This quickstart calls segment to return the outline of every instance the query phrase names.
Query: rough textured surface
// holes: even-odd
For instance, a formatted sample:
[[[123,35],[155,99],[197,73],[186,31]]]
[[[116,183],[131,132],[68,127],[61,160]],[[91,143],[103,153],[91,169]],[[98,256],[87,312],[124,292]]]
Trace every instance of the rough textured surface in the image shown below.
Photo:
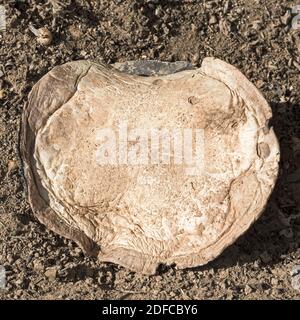
[[[28,104],[24,111],[21,147],[29,190],[29,200],[38,219],[51,229],[74,240],[89,254],[97,255],[99,260],[118,263],[136,271],[153,274],[160,264],[175,264],[179,268],[191,267],[207,263],[217,256],[255,221],[264,208],[275,183],[279,158],[279,149],[273,130],[268,127],[271,111],[267,103],[256,88],[235,68],[217,59],[205,58],[201,68],[158,77],[141,77],[129,75],[85,61],[72,62],[55,68],[39,81],[30,94]],[[106,142],[98,138],[100,128],[112,128],[116,133],[125,121],[129,130],[140,128],[147,129],[178,129],[195,128],[204,130],[203,170],[192,175],[186,172],[193,169],[186,164],[164,163],[141,165],[100,165],[97,161],[97,151]],[[138,136],[131,141],[128,136],[128,144],[137,144],[142,137]],[[171,150],[171,159],[176,154]],[[196,170],[201,170],[196,163]]]

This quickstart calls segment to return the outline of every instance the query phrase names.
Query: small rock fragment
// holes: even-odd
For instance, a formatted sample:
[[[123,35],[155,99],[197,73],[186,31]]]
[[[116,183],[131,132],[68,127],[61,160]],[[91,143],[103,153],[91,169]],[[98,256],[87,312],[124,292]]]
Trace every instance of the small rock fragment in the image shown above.
[[[44,270],[44,266],[41,260],[37,259],[36,258],[33,262],[33,270],[37,272],[42,272]]]
[[[291,272],[292,280],[291,279],[291,284],[293,288],[294,289],[300,291],[300,265],[296,265],[292,268]]]
[[[43,45],[47,46],[51,44],[53,39],[52,33],[45,27],[44,27],[37,29],[30,25],[29,28],[32,33],[37,37],[37,42]]]
[[[300,273],[300,265],[295,265],[290,272],[291,276],[299,275]]]
[[[14,160],[10,160],[8,161],[7,170],[8,174],[12,173],[17,170],[18,166],[17,162]]]
[[[300,53],[300,37],[298,36],[299,37],[295,37],[294,40],[295,47],[297,48],[298,53]],[[292,61],[293,63],[293,60]]]
[[[272,278],[271,281],[271,285],[275,287],[276,286],[278,285],[278,279],[274,278]]]
[[[220,32],[226,35],[228,35],[230,31],[230,26],[226,20],[222,18],[221,18],[219,22],[219,24]]]
[[[2,267],[0,264],[0,289],[4,289],[6,286],[6,271],[3,265]]]
[[[22,296],[23,292],[23,290],[21,289],[19,289],[15,291],[15,298],[20,298]]]
[[[83,35],[82,29],[81,31],[77,26],[73,25],[68,28],[70,29],[68,29],[71,36],[74,40],[76,40],[80,39]]]
[[[47,46],[51,44],[53,39],[52,33],[46,28],[40,28],[39,31],[39,35],[37,39],[38,42],[43,45]]]
[[[218,21],[217,17],[215,15],[211,15],[209,19],[209,24],[212,25],[216,24]]]
[[[53,13],[56,14],[61,13],[71,4],[71,0],[50,0],[50,2],[52,6]]]
[[[163,12],[162,13],[162,9],[159,5],[155,10],[155,15],[159,17],[162,16]]]
[[[285,14],[284,13],[284,17],[283,15],[280,20],[281,20],[282,24],[286,25],[290,22],[291,16],[291,11],[289,10],[287,10]]]
[[[55,267],[50,267],[52,268],[48,268],[45,272],[44,274],[49,280],[54,281],[56,279],[57,275],[57,268]]]
[[[10,254],[8,254],[6,258],[7,258],[7,262],[10,264],[11,264],[15,262],[16,258],[14,255]]]
[[[227,0],[225,3],[223,10],[224,14],[228,13],[228,12],[230,9],[231,5],[231,1],[229,0]]]
[[[246,295],[250,294],[253,290],[251,286],[247,285],[246,285],[244,289],[244,291]]]

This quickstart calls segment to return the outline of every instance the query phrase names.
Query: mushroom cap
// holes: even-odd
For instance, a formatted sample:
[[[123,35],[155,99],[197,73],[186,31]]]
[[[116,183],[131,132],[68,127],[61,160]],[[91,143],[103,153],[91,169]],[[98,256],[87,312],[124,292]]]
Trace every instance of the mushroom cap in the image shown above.
[[[279,155],[279,146],[273,130],[267,124],[272,115],[269,105],[255,86],[236,68],[218,59],[205,58],[200,69],[181,71],[173,74],[144,77],[121,72],[114,68],[85,61],[70,62],[54,68],[33,87],[23,114],[21,133],[21,152],[28,189],[28,199],[36,217],[50,229],[65,237],[73,240],[88,254],[97,256],[100,261],[112,262],[146,274],[154,274],[159,264],[175,264],[179,268],[192,267],[205,264],[215,258],[249,228],[263,211],[277,178]]]

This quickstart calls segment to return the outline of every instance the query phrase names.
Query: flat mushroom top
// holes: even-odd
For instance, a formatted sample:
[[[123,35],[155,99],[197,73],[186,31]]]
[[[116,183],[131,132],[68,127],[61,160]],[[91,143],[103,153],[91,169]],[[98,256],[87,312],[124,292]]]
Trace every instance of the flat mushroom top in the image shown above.
[[[120,72],[115,69],[85,61],[71,62],[55,68],[42,78],[33,88],[23,115],[21,151],[24,163],[30,203],[37,218],[52,230],[77,242],[86,253],[97,255],[99,260],[114,262],[145,273],[154,273],[159,264],[176,264],[180,269],[204,264],[216,257],[254,222],[263,210],[276,180],[279,157],[279,148],[273,130],[268,127],[268,120],[271,116],[270,107],[255,87],[234,67],[217,59],[205,58],[200,69],[182,71],[170,75],[143,77]]]

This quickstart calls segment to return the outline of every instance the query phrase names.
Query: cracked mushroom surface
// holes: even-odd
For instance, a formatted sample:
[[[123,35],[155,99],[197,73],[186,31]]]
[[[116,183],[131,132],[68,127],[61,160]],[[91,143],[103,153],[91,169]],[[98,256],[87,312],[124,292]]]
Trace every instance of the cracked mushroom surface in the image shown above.
[[[154,274],[159,264],[175,264],[179,268],[191,267],[205,264],[216,257],[246,231],[263,211],[277,178],[279,155],[278,143],[272,128],[267,125],[272,115],[270,107],[258,90],[234,67],[218,59],[205,58],[200,69],[181,71],[173,74],[145,77],[124,73],[113,68],[86,61],[71,62],[55,68],[45,75],[33,88],[23,115],[21,138],[21,149],[29,201],[36,217],[50,229],[76,242],[88,254],[96,255],[100,261],[112,262],[146,274]],[[183,161],[178,152],[185,155],[186,137],[190,134],[193,148],[192,161]],[[165,136],[170,146],[168,152],[163,152],[163,141]],[[151,139],[153,131],[159,139]],[[158,153],[153,156],[154,145]]]

